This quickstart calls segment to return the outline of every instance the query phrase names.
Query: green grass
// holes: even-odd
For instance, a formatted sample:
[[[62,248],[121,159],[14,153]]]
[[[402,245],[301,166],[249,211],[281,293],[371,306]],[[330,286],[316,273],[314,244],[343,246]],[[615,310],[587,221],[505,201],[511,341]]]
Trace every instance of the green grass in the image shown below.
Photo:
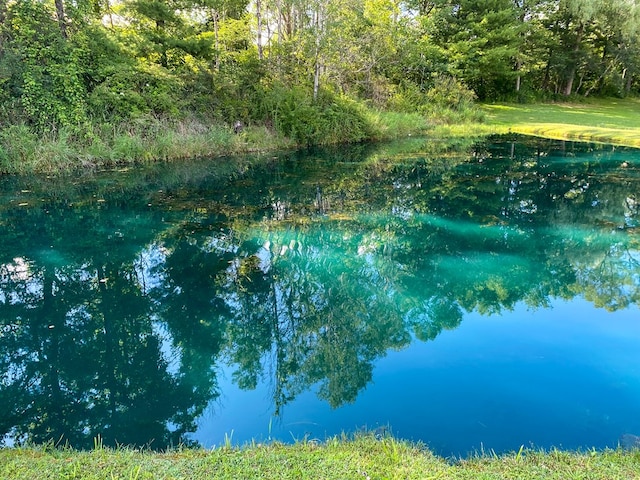
[[[502,456],[483,455],[464,460],[446,460],[419,446],[391,438],[376,439],[372,436],[362,436],[353,440],[333,439],[321,444],[310,441],[289,445],[275,444],[250,446],[243,448],[225,447],[213,450],[177,450],[164,453],[142,452],[129,449],[106,450],[98,444],[94,451],[84,452],[49,447],[6,449],[0,450],[0,478],[7,479],[221,479],[482,479],[640,479],[640,451],[613,450],[573,453],[557,451],[544,452],[523,450]]]
[[[127,123],[117,124],[98,124],[86,127],[89,132],[71,132],[66,128],[42,134],[23,124],[0,128],[0,173],[21,174],[39,173],[56,174],[75,171],[107,168],[183,160],[188,158],[220,156],[292,149],[306,145],[264,126],[248,126],[237,136],[228,126],[191,119],[172,121],[145,117]],[[362,132],[341,122],[344,118],[336,115],[335,123],[328,122],[320,144],[401,138],[425,133],[430,123],[418,114],[392,113],[367,110],[362,114],[366,117],[368,132]]]
[[[516,104],[483,104],[487,125],[497,133],[505,133],[510,132],[549,138],[588,141],[640,147],[640,99],[595,99],[582,103],[550,103],[526,105]]]
[[[264,126],[249,126],[240,135],[234,135],[230,127],[188,118],[177,122],[144,117],[125,124],[95,124],[84,134],[63,129],[39,134],[25,125],[14,125],[0,128],[0,173],[28,174],[37,173],[55,174],[83,169],[97,169],[162,161],[177,161],[187,158],[282,150],[298,147],[296,141]],[[361,112],[366,124],[366,132],[341,124],[339,115],[334,115],[336,123],[328,132],[342,141],[349,138],[349,128],[355,136],[351,141],[372,140],[387,140],[427,134],[432,138],[478,138],[493,133],[517,133],[551,138],[588,141],[640,147],[640,99],[600,99],[582,103],[506,104],[485,104],[466,113],[453,115],[445,110],[426,116],[415,113],[396,113],[365,109]]]

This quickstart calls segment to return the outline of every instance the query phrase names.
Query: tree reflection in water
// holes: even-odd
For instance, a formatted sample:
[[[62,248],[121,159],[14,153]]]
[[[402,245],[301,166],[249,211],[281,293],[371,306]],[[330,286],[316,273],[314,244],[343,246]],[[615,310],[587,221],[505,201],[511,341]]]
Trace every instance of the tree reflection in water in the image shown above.
[[[583,297],[611,311],[638,303],[640,292],[639,216],[640,164],[636,151],[538,141],[526,144],[502,140],[496,143],[449,145],[417,140],[385,147],[297,154],[252,166],[240,161],[233,173],[213,174],[201,163],[138,178],[133,174],[114,173],[49,188],[47,180],[7,178],[2,185],[0,275],[0,431],[6,442],[50,441],[89,449],[99,434],[105,444],[148,445],[155,449],[185,443],[208,403],[219,395],[217,377],[222,366],[233,366],[233,381],[242,389],[255,389],[260,382],[271,381],[274,415],[299,394],[317,385],[318,396],[334,407],[353,401],[372,379],[373,365],[391,349],[403,349],[415,339],[434,340],[443,329],[456,329],[467,312],[496,313],[520,303],[543,307],[555,298]]]

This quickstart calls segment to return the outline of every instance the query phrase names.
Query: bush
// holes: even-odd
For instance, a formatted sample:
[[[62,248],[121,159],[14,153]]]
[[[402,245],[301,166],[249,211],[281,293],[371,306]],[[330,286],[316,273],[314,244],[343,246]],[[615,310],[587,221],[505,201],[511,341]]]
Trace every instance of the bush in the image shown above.
[[[453,123],[469,121],[482,121],[484,117],[483,113],[476,105],[476,95],[462,83],[453,77],[438,74],[434,79],[432,86],[424,92],[417,84],[407,83],[400,87],[392,97],[388,106],[390,110],[407,113],[418,113],[426,117],[433,123]]]
[[[106,119],[120,121],[132,119],[144,115],[163,115],[178,116],[180,111],[182,83],[178,78],[170,74],[161,67],[153,65],[123,65],[113,70],[115,71],[94,89],[88,99],[89,106],[94,116],[101,116]]]
[[[435,81],[433,87],[426,92],[426,97],[430,105],[442,108],[442,107],[457,111],[464,111],[474,107],[476,98],[475,93],[469,89],[460,81],[450,76],[438,76]]]
[[[322,92],[315,102],[312,94],[299,86],[288,88],[280,84],[275,84],[272,88],[265,90],[261,107],[264,120],[272,124],[276,131],[302,145],[318,144],[319,145],[361,141],[370,134],[371,129],[366,120],[364,108],[351,99],[328,92]]]
[[[20,59],[19,67],[14,70],[14,87],[19,94],[20,106],[30,123],[45,129],[78,125],[86,122],[85,101],[86,91],[82,82],[82,69],[75,50],[60,36],[59,27],[43,4],[36,2],[15,2],[10,8],[8,18],[12,34],[8,46],[10,53]]]
[[[260,103],[258,90],[263,73],[263,68],[256,54],[252,49],[247,51],[227,53],[222,59],[219,70],[214,72],[211,82],[213,87],[211,92],[200,102],[208,107],[204,112],[224,123],[231,123],[237,120],[248,122],[255,119],[259,114],[256,106]],[[202,105],[193,105],[192,110],[203,112]]]

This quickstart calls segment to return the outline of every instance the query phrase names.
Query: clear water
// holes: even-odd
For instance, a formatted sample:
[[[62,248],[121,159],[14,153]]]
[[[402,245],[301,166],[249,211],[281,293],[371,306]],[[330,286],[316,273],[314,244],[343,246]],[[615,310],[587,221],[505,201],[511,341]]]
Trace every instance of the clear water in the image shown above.
[[[209,160],[130,171],[101,172],[82,178],[58,179],[9,177],[0,179],[0,434],[4,444],[50,441],[89,449],[99,434],[105,444],[148,445],[155,449],[185,443],[211,447],[226,442],[317,439],[369,430],[425,443],[442,456],[465,455],[473,451],[514,451],[521,447],[614,448],[623,433],[640,434],[640,152],[630,149],[504,137],[477,144],[446,144],[420,139],[379,146],[366,146],[283,155],[268,159]]]

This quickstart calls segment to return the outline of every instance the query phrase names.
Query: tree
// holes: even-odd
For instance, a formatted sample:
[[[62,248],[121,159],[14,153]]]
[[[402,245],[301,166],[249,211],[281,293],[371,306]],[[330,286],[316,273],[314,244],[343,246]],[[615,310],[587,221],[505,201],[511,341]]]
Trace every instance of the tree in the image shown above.
[[[584,87],[586,81],[593,79],[592,87],[584,89],[588,95],[609,73],[620,68],[619,47],[628,43],[636,32],[639,24],[637,9],[634,3],[621,0],[612,2],[596,0],[563,0],[558,2],[556,10],[548,14],[547,23],[558,43],[555,54],[549,60],[551,69],[559,73],[561,82],[560,91],[565,97]],[[578,76],[579,84],[575,85]]]
[[[12,73],[16,90],[20,92],[20,103],[28,119],[36,125],[72,126],[82,124],[86,121],[85,89],[81,77],[81,69],[77,51],[66,38],[67,30],[54,20],[47,5],[34,0],[12,3],[7,14],[11,41],[8,47],[21,60],[21,64]]]
[[[479,98],[492,98],[513,91],[519,74],[517,64],[523,50],[524,25],[520,20],[522,15],[511,0],[493,0],[489,2],[483,1],[467,0],[453,3],[445,2],[440,4],[435,14],[436,18],[432,20],[435,29],[434,40],[445,51],[451,65],[451,73],[456,77],[461,79],[475,91]]]

